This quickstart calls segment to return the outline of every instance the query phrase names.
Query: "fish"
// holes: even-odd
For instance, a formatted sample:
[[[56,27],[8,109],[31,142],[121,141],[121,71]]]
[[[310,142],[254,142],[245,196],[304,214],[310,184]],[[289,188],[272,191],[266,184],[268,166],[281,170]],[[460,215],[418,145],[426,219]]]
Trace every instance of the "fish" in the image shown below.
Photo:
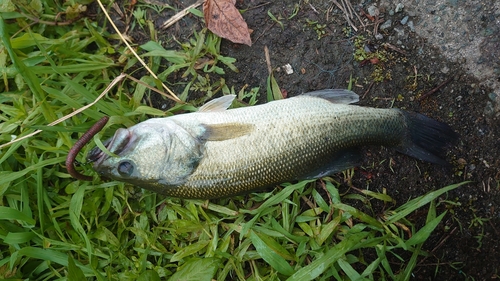
[[[111,154],[107,153],[96,147],[90,151],[87,159],[93,163],[93,169],[102,177],[124,182],[171,197],[201,199],[211,199],[234,196],[258,191],[287,182],[322,178],[356,166],[363,159],[359,148],[369,145],[380,145],[394,148],[399,152],[421,160],[441,165],[449,165],[441,156],[458,138],[458,134],[448,125],[420,114],[393,108],[376,108],[354,105],[360,97],[352,91],[340,89],[324,89],[254,106],[228,109],[236,96],[228,95],[213,100],[200,107],[198,111],[161,118],[151,118],[126,129],[121,127],[104,144]]]

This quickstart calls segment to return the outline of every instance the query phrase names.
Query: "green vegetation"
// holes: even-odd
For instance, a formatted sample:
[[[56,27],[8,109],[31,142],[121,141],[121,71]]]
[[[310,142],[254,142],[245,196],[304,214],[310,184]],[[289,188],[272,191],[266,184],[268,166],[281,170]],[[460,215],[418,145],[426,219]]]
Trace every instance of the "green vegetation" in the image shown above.
[[[325,32],[326,24],[320,24],[316,21],[306,19],[306,22],[308,26],[314,29],[318,37],[317,38],[319,41],[322,37],[326,36],[326,30]]]
[[[346,280],[379,279],[408,280],[419,256],[426,255],[421,246],[446,214],[436,212],[436,198],[460,185],[452,185],[411,200],[399,207],[387,206],[383,213],[367,213],[347,203],[394,202],[389,195],[366,190],[341,197],[336,187],[340,184],[329,178],[322,181],[285,184],[271,192],[256,193],[248,196],[209,201],[171,199],[117,182],[105,182],[96,177],[92,183],[71,179],[64,166],[67,153],[82,133],[104,115],[112,117],[101,135],[108,137],[119,127],[128,126],[155,115],[162,116],[174,114],[181,110],[190,111],[216,93],[234,93],[248,104],[255,105],[259,88],[236,90],[224,82],[224,67],[236,71],[235,60],[220,54],[220,39],[205,30],[196,31],[189,42],[179,42],[176,50],[165,50],[161,44],[152,41],[140,46],[134,46],[158,76],[158,80],[146,74],[138,78],[141,84],[127,79],[88,109],[54,126],[47,125],[89,104],[122,72],[133,74],[138,66],[136,58],[102,25],[82,16],[83,6],[34,1],[4,2],[0,7],[0,72],[3,78],[0,84],[0,145],[39,130],[40,134],[0,148],[0,279],[69,280],[279,280]],[[191,94],[197,89],[205,94],[191,103],[178,103],[164,111],[144,105],[143,101],[153,94],[149,87],[162,88],[160,81],[169,81],[173,73],[183,77],[184,92],[178,94],[182,102],[192,100]],[[425,225],[417,227],[408,217],[419,208],[428,209]],[[72,12],[66,24],[56,24],[57,13]],[[134,13],[139,25],[149,23],[144,14]],[[77,159],[82,162],[92,145],[88,145]],[[274,94],[279,88],[271,76],[269,84]],[[91,174],[91,165],[81,165],[86,174]]]
[[[363,65],[366,64],[373,65],[374,68],[371,77],[374,82],[381,82],[392,79],[391,72],[386,66],[389,61],[394,58],[389,52],[384,49],[370,50],[370,48],[368,47],[366,39],[361,35],[354,37],[354,47],[355,45],[354,57],[355,61],[359,62]],[[347,34],[347,31],[343,31]]]

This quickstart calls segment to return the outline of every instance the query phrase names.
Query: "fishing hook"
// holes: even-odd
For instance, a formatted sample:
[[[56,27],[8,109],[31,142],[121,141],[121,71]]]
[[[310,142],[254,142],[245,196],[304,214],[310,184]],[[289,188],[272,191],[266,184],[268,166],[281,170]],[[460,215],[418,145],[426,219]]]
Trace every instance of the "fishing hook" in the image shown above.
[[[104,116],[98,121],[86,132],[82,136],[73,146],[69,151],[65,162],[67,170],[71,176],[79,180],[88,181],[92,181],[93,177],[91,176],[84,175],[80,173],[75,169],[74,165],[75,159],[77,155],[81,150],[97,133],[101,131],[108,121],[110,117]]]

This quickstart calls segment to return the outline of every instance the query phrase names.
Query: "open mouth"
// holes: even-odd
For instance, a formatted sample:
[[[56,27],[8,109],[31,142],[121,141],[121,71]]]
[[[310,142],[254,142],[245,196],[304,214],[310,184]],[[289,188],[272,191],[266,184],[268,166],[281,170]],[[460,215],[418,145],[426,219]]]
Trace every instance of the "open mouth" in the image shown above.
[[[133,143],[134,138],[127,129],[118,129],[113,137],[113,138],[106,140],[103,144],[110,152],[116,155],[120,155],[120,153],[126,151],[130,148]],[[94,167],[98,166],[110,156],[109,154],[103,151],[98,147],[94,147],[90,152],[86,159],[90,162],[94,162]]]
[[[90,152],[87,157],[87,161],[91,162],[95,162],[105,155],[106,155],[100,148],[96,146]],[[112,138],[108,139],[103,143],[103,144],[107,149],[112,140]]]

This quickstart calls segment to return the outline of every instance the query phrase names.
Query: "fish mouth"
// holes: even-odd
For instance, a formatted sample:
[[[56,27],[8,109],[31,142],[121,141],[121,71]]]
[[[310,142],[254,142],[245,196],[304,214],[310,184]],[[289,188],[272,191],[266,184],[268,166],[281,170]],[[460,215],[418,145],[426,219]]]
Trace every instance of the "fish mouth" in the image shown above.
[[[118,129],[113,137],[103,142],[103,145],[112,153],[119,156],[121,153],[125,152],[131,148],[136,139],[127,129]],[[94,169],[100,166],[104,161],[112,156],[103,151],[98,147],[94,147],[90,152],[87,158],[88,161],[93,163]]]

